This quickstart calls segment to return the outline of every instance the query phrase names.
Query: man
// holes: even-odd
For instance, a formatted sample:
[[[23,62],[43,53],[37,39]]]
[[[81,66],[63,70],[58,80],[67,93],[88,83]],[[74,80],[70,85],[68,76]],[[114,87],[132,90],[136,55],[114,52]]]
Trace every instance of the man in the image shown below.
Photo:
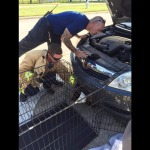
[[[105,21],[102,17],[98,16],[95,17],[90,20],[83,14],[73,11],[67,11],[60,13],[56,14],[52,14],[50,13],[42,17],[29,32],[27,36],[22,39],[19,43],[19,57],[26,52],[46,42],[50,41],[50,43],[54,43],[61,44],[61,40],[77,57],[82,58],[86,58],[87,56],[86,52],[80,51],[75,48],[72,43],[70,39],[74,36],[77,36],[78,38],[82,38],[84,36],[79,36],[80,35],[76,34],[85,29],[86,30],[92,35],[94,35],[102,31],[105,25]]]
[[[69,81],[69,78],[72,72],[72,68],[67,67],[60,59],[62,58],[62,50],[59,44],[55,43],[53,43],[49,45],[48,50],[38,50],[30,51],[25,54],[25,56],[19,66],[19,89],[21,93],[20,96],[20,101],[24,102],[25,101],[26,101],[28,96],[32,96],[38,93],[39,91],[40,84],[43,83],[43,87],[50,93],[53,94],[55,93],[54,89],[52,89],[51,85],[54,84],[58,86],[63,86],[63,82],[57,81],[56,78],[56,73],[65,81]]]

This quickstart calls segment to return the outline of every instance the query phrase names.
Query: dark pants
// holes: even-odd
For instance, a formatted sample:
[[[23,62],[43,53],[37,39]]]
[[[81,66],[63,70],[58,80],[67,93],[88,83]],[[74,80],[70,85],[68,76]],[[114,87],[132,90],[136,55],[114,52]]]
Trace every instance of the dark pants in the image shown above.
[[[52,43],[56,43],[61,44],[60,35],[58,35],[54,34],[50,26],[50,24],[47,19],[48,18],[42,17],[29,32],[19,43],[19,57],[28,51],[44,43],[45,42]]]

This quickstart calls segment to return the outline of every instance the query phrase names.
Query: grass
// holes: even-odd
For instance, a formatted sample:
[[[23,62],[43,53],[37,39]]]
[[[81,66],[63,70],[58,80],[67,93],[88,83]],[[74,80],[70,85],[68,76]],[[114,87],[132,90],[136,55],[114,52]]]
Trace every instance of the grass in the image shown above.
[[[72,4],[68,3],[50,3],[36,4],[19,4],[19,17],[37,16],[43,16],[49,9],[49,11],[55,7],[57,5],[55,4],[59,4],[58,5],[56,9],[54,9],[53,13],[57,13],[65,11],[73,10],[74,11],[83,12],[81,13],[89,12],[93,12],[108,11],[108,9],[105,3],[91,3],[93,2],[89,3],[89,6],[87,10],[86,7],[86,3],[70,3]]]

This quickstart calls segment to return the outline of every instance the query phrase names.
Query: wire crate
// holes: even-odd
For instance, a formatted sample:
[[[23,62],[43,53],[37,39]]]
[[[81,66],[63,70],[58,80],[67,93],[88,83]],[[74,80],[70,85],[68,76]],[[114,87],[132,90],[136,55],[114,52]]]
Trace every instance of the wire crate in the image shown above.
[[[78,79],[70,80],[70,77],[72,77],[73,73],[71,64],[64,60],[63,59],[59,65],[58,63],[57,71],[53,70],[55,73],[55,75],[49,77],[45,75],[50,71],[45,68],[48,66],[42,66],[38,68],[34,68],[34,72],[30,70],[32,72],[32,76],[30,79],[30,84],[38,86],[39,90],[35,95],[28,96],[25,101],[19,101],[19,149],[22,150],[82,150],[90,148],[90,143],[99,138],[97,145],[101,145],[107,142],[110,137],[118,132],[123,132],[128,122],[128,119],[125,119],[117,115],[111,111],[104,105],[107,100],[106,98],[113,93],[109,93],[102,87],[95,88],[92,92],[87,92],[84,87],[89,86],[91,82],[98,83],[90,78],[87,83],[77,86]],[[25,77],[25,72],[19,73],[19,88],[21,92],[21,87],[26,87],[29,83]],[[50,93],[48,88],[43,86],[43,82],[41,82],[40,78],[45,79],[48,84],[51,84],[51,88],[55,89],[55,93]],[[63,82],[63,85],[59,86],[49,82],[49,80],[55,80]],[[28,92],[32,94],[33,89],[28,88]],[[43,73],[40,77],[38,73],[40,73],[43,72]],[[124,100],[127,104],[128,99]],[[111,102],[111,98],[107,101]],[[130,103],[128,103],[129,109],[130,107]],[[19,95],[22,93],[19,91]]]

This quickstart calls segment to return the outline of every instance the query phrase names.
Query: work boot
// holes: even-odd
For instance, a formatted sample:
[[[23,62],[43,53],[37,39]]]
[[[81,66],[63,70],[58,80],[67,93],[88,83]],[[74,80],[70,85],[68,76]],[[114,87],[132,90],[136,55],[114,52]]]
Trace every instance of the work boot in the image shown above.
[[[24,102],[27,101],[27,96],[26,95],[21,93],[19,99],[20,97],[20,102]]]
[[[65,84],[63,82],[55,80],[53,83],[58,86],[63,86]]]

